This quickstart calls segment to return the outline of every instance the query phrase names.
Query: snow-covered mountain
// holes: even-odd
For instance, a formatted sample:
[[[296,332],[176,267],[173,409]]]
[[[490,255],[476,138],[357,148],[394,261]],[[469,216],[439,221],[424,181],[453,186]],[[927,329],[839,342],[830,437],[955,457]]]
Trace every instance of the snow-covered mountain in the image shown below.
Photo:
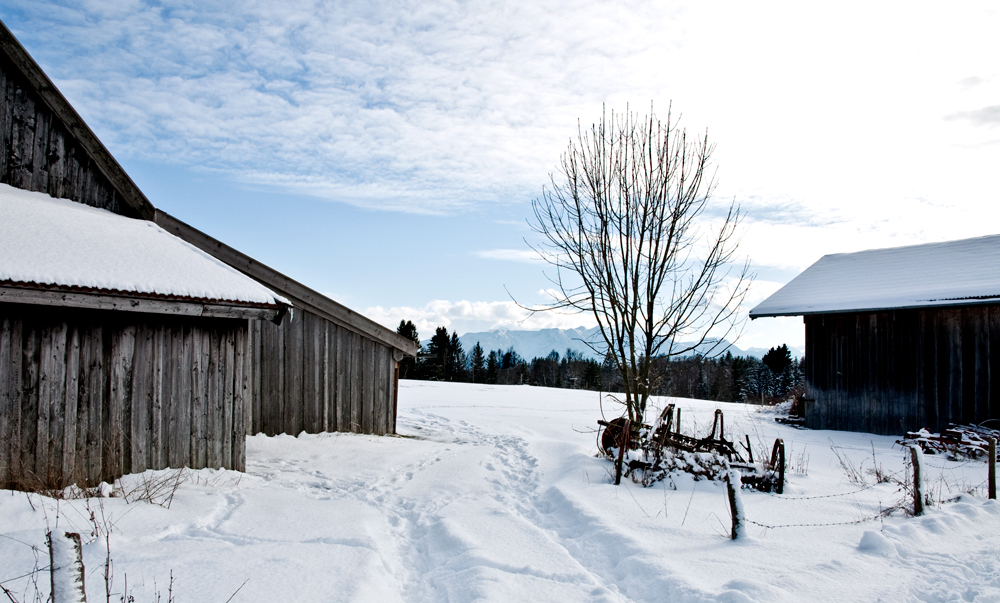
[[[599,350],[603,350],[603,342],[597,327],[589,328],[579,327],[571,329],[514,330],[502,329],[484,332],[467,333],[459,337],[464,351],[469,354],[478,341],[487,354],[491,350],[506,350],[512,347],[523,358],[528,360],[549,355],[554,349],[562,358],[568,349],[581,353],[586,358],[601,359],[602,353],[596,353],[586,344],[590,343]],[[751,356],[760,358],[767,352],[767,348],[752,348],[742,349],[725,341],[713,351],[714,340],[700,345],[699,350],[703,354],[714,353],[727,349],[737,356]],[[802,357],[805,353],[801,347],[788,346],[793,356]],[[421,342],[426,346],[430,339]]]

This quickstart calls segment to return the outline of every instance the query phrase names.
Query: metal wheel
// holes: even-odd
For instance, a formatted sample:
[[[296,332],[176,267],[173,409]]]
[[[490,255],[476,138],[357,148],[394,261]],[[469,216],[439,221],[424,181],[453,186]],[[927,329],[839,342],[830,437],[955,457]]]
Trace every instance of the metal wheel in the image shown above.
[[[601,436],[601,447],[605,455],[612,456],[611,449],[617,448],[621,445],[626,421],[625,417],[619,417],[614,419],[608,423]]]

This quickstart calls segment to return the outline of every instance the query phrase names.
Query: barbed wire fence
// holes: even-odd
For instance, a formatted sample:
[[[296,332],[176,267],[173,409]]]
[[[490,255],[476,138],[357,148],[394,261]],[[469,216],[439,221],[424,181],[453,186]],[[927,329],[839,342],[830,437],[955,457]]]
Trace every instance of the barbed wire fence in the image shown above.
[[[42,566],[42,550],[40,546],[0,533],[0,537],[18,544],[29,549],[34,557],[34,564],[31,570],[20,575],[0,578],[0,590],[7,599],[13,603],[20,603],[14,594],[19,591],[24,601],[29,601],[27,597],[32,596],[34,601],[42,601],[41,596],[42,588],[39,584],[39,575],[50,570],[50,565]],[[22,590],[15,583],[23,579],[27,579]],[[47,558],[48,552],[44,551]]]
[[[861,487],[850,491],[804,496],[790,496],[768,492],[762,494],[784,501],[799,501],[820,500],[857,495],[871,490],[883,484],[893,483],[897,486],[892,495],[902,495],[897,503],[885,506],[879,501],[879,512],[861,515],[853,520],[821,522],[804,522],[773,524],[751,519],[738,494],[733,491],[733,484],[727,479],[727,493],[733,525],[733,539],[742,531],[741,522],[765,529],[808,528],[856,525],[883,520],[893,512],[901,510],[912,516],[922,515],[925,504],[933,504],[932,498],[924,487],[925,469],[930,468],[951,472],[980,461],[970,460],[948,467],[927,463],[923,459],[923,453],[917,444],[911,444],[907,446],[909,452],[900,471],[890,473],[881,471],[880,465],[867,470],[877,479],[874,483],[864,483]],[[990,452],[986,461],[988,477],[974,487],[975,491],[986,482],[988,499],[996,499],[996,440],[990,440]],[[864,475],[856,468],[842,459],[834,446],[834,451],[851,481],[864,479]],[[939,494],[938,504],[942,504],[956,499],[943,500]]]

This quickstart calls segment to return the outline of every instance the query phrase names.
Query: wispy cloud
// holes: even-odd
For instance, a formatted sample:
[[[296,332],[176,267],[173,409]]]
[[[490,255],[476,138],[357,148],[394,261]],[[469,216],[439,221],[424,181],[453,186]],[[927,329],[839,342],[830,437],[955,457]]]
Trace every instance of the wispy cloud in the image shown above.
[[[484,250],[475,252],[475,256],[487,259],[506,261],[527,262],[535,262],[542,261],[542,258],[534,251],[527,249],[495,249],[491,250]]]
[[[991,173],[1000,149],[983,143],[991,129],[967,127],[1000,123],[996,76],[967,76],[994,72],[996,15],[989,2],[963,4],[946,12],[855,3],[837,10],[794,2],[768,4],[575,0],[437,2],[432,0],[321,1],[113,0],[7,0],[0,14],[106,143],[118,155],[212,170],[236,180],[371,208],[420,213],[450,213],[486,204],[522,203],[538,194],[581,119],[584,126],[599,116],[601,107],[646,109],[652,99],[661,115],[670,100],[692,133],[709,126],[719,168],[719,201],[736,198],[749,212],[748,226],[804,228],[804,241],[824,229],[838,234],[811,238],[836,243],[866,230],[872,242],[887,234],[924,240],[937,238],[937,225],[966,236],[980,233],[995,215],[970,222],[960,211],[992,201]],[[920,196],[952,203],[951,210],[914,217],[905,204]]]
[[[561,1],[512,5],[488,0],[461,4],[399,1],[329,3],[309,0],[282,2],[104,2],[72,3],[16,0],[5,11],[19,12],[17,33],[109,146],[137,157],[222,170],[240,181],[271,185],[363,206],[404,211],[436,212],[530,197],[543,182],[577,117],[588,115],[637,69],[637,56],[658,45],[663,24],[650,23],[645,5],[598,1],[587,8]],[[632,39],[606,33],[628,31]]]
[[[960,80],[959,85],[966,89],[970,89],[980,85],[984,83],[988,79],[981,76],[970,76]]]
[[[960,119],[967,120],[978,125],[993,125],[1000,124],[1000,105],[990,105],[977,110],[960,112],[950,115],[949,119]]]

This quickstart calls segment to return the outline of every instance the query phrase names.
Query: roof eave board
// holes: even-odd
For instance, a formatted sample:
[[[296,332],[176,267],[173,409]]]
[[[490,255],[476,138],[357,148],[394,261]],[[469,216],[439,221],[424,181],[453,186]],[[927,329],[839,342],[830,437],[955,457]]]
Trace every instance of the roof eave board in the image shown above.
[[[992,305],[1000,306],[1000,299],[986,299],[984,300],[970,300],[966,301],[946,300],[899,305],[852,308],[821,309],[811,310],[792,310],[756,312],[752,311],[748,314],[751,319],[770,317],[800,316],[834,314],[853,314],[886,312],[904,310],[937,309],[953,307]]]
[[[268,305],[208,300],[167,299],[162,297],[138,296],[114,292],[82,291],[56,287],[42,288],[30,287],[0,286],[0,302],[21,304],[66,307],[111,311],[120,311],[169,315],[245,319],[260,319],[278,323],[287,312],[288,306],[281,304]]]

